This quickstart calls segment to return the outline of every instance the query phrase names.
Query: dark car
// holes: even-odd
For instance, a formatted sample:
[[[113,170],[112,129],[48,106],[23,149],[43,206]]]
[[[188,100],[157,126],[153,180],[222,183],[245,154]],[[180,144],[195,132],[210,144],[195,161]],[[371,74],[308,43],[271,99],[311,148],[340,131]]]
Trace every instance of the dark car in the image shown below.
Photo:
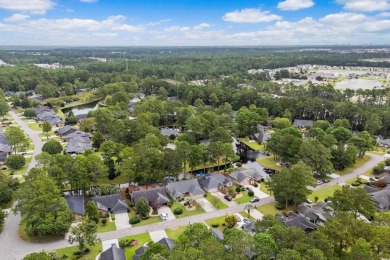
[[[260,201],[260,199],[256,197],[254,198],[253,198],[249,201],[252,203],[254,203]]]
[[[224,198],[229,201],[232,201],[233,197],[232,199],[232,196],[228,195],[225,195]]]

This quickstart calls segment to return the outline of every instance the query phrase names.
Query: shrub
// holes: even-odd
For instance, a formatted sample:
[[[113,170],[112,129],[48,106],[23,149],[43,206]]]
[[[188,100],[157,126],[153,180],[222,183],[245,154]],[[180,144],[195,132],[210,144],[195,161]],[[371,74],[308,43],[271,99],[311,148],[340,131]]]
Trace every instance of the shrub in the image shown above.
[[[78,251],[76,251],[72,253],[74,254],[72,255],[78,256],[82,255],[82,252]]]
[[[379,180],[374,183],[375,186],[379,188],[385,188],[387,186],[387,182],[386,181],[382,179],[383,180]]]
[[[253,190],[249,190],[248,192],[248,196],[252,197],[253,195],[254,197],[254,191]]]
[[[138,217],[134,217],[130,219],[129,222],[131,224],[136,224],[140,222],[140,218]]]
[[[208,195],[208,193],[205,193],[204,195],[205,199]]]
[[[285,208],[286,207],[282,204],[278,202],[277,202],[275,206],[277,208],[275,209],[281,210]]]
[[[240,187],[240,191],[245,191],[245,187],[241,186],[243,187]],[[239,192],[239,191],[238,190],[238,192]]]
[[[211,225],[213,228],[217,228],[219,225],[219,223],[213,223]]]
[[[235,188],[236,192],[240,192],[241,191],[241,187],[239,186],[238,186]]]
[[[107,219],[102,219],[101,222],[103,225],[106,225],[107,221]]]
[[[259,185],[256,183],[255,182],[253,186],[257,188]]]
[[[242,163],[241,162],[237,162],[236,165],[237,167],[241,167],[242,165]]]
[[[119,240],[119,247],[123,249],[124,248],[128,247],[130,243],[129,240]]]
[[[87,254],[91,251],[89,250],[91,249],[87,248],[83,251]]]
[[[17,170],[22,168],[26,163],[26,160],[24,156],[20,154],[10,154],[6,160],[6,166],[11,169],[13,170]]]
[[[181,208],[175,208],[173,212],[175,215],[181,215],[183,213],[183,209]]]
[[[55,140],[49,140],[43,145],[42,150],[44,152],[46,152],[52,155],[55,154],[61,153],[63,149],[62,145],[59,142]]]
[[[315,202],[317,202],[319,199],[319,197],[317,196],[314,197]]]
[[[358,182],[353,182],[355,183],[350,184],[355,187],[360,186],[360,183]]]

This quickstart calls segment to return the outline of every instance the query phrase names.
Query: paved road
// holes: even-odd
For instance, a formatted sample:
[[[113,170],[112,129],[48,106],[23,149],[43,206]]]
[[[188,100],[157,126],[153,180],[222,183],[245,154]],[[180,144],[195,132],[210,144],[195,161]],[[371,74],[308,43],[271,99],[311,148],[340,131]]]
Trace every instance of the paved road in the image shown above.
[[[13,111],[9,111],[10,116],[11,116],[16,123],[22,128],[24,132],[28,134],[29,137],[34,145],[34,150],[33,154],[32,159],[28,166],[28,171],[32,168],[34,168],[37,164],[36,159],[35,161],[35,156],[41,153],[43,145],[43,143],[40,137],[39,136],[39,132],[35,131],[28,127],[26,123],[17,116]]]
[[[0,234],[0,256],[8,256],[6,257],[0,257],[0,259],[22,259],[27,254],[43,250],[47,251],[69,246],[69,243],[65,240],[48,243],[40,243],[38,244],[28,243],[19,239],[17,234],[18,224],[20,219],[19,216],[13,217],[10,216],[6,221],[5,228],[2,234]],[[229,208],[201,214],[194,216],[176,219],[144,226],[129,228],[131,229],[120,230],[98,234],[98,238],[105,240],[109,240],[131,235],[135,235],[150,232],[186,225],[190,223],[201,222],[208,219],[222,216],[239,212],[244,210],[245,204],[240,205],[236,205]],[[346,175],[342,176],[327,183],[316,187],[315,190],[319,190],[330,186],[350,180],[372,168],[379,162],[383,160],[383,156],[370,154],[371,158],[366,164]],[[262,199],[254,205],[259,206],[274,202],[274,197],[270,196]]]

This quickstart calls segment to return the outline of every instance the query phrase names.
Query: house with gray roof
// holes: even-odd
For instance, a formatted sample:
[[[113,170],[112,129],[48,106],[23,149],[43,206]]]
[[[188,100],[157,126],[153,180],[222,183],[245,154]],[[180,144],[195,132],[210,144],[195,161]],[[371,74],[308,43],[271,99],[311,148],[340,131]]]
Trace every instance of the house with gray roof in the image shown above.
[[[229,187],[233,185],[233,182],[228,178],[221,174],[214,174],[208,176],[202,177],[198,179],[199,183],[204,190],[208,192],[215,192],[219,190],[221,188],[225,186]]]
[[[168,248],[168,250],[172,250],[176,242],[175,240],[168,238],[163,238],[156,243],[158,243]],[[150,247],[143,245],[145,246],[143,246],[139,248],[135,251],[135,254],[132,259],[134,260],[138,260],[142,258],[141,257],[149,248]]]
[[[168,137],[172,136],[177,137],[179,135],[179,131],[175,129],[171,128],[166,128],[168,127],[160,129],[160,131],[163,135]]]
[[[325,202],[320,202],[311,206],[302,204],[297,208],[297,212],[299,215],[304,217],[311,222],[320,226],[323,226],[325,222],[332,218],[333,218],[334,212],[332,208]]]
[[[10,155],[12,152],[12,150],[6,137],[5,136],[5,135],[2,128],[0,126],[0,162],[5,162],[8,155]]]
[[[90,150],[94,149],[93,148],[92,145],[89,140],[87,141],[84,139],[80,137],[77,137],[70,139],[65,149],[65,152],[71,154],[77,154],[82,153],[89,149]]]
[[[83,216],[84,214],[85,216],[84,200],[84,196],[65,196],[65,198],[71,211],[75,214]]]
[[[119,248],[118,248],[116,244],[112,244],[110,248],[105,251],[101,253],[100,258],[102,260],[126,260],[126,257],[123,249]]]
[[[307,120],[295,119],[293,123],[293,126],[300,128],[305,128],[312,127],[314,123],[314,121],[312,120]]]
[[[79,131],[75,131],[70,133],[66,135],[63,135],[61,139],[67,142],[74,138],[78,137],[79,138],[83,139],[85,141],[89,141],[91,137],[91,134],[86,132]]]
[[[390,139],[383,139],[382,137],[378,137],[377,140],[377,144],[382,147],[386,147],[389,148],[390,146]]]
[[[60,136],[65,136],[77,131],[78,130],[74,127],[67,125],[63,126],[65,127],[60,128],[54,132],[56,133],[56,134]]]
[[[214,228],[211,228],[211,229],[213,236],[217,239],[215,240],[222,241],[223,241],[224,237],[223,233],[218,229]]]
[[[131,199],[133,203],[137,203],[142,197],[145,197],[148,201],[151,206],[155,206],[158,207],[162,205],[167,205],[169,201],[170,201],[168,196],[164,187],[156,187],[158,188],[154,188],[145,190],[141,190],[133,191],[131,194]]]
[[[40,105],[35,108],[35,110],[36,116],[38,120],[45,122],[49,122],[51,125],[56,126],[61,126],[65,124],[64,120],[61,117],[57,116],[54,110],[46,106],[40,106]]]
[[[379,190],[375,192],[369,193],[370,197],[371,195],[371,200],[375,203],[377,211],[383,212],[384,211],[390,210],[390,188],[384,188],[386,189]]]
[[[201,187],[197,179],[188,179],[190,180],[185,180],[174,182],[168,183],[165,187],[167,192],[172,198],[177,199],[183,197],[188,197],[199,198],[203,197],[205,193],[203,189]]]
[[[229,174],[229,177],[235,182],[241,185],[247,185],[252,184],[258,180],[261,179],[261,175],[256,169],[250,168],[252,169],[240,169],[233,172]]]
[[[276,216],[285,226],[290,227],[296,227],[300,228],[307,233],[309,233],[317,229],[318,226],[310,221],[304,217],[297,214],[298,213],[293,212],[289,211],[291,212],[288,212],[287,216],[285,216],[281,214],[276,214]]]
[[[252,235],[254,235],[255,223],[255,221],[251,221],[248,223],[246,223],[241,226],[243,231],[248,233]]]
[[[126,201],[122,200],[121,194],[111,194],[113,195],[98,196],[92,197],[91,200],[93,200],[96,204],[101,214],[105,214],[109,212],[114,214],[121,213],[126,213],[128,208]]]

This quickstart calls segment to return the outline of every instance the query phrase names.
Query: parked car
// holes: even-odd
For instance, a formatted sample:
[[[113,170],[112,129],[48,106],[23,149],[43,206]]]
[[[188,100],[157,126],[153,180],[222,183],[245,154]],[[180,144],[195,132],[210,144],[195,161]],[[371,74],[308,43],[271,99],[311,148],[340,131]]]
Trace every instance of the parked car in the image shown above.
[[[312,204],[312,201],[310,199],[306,199],[306,203],[311,204]]]
[[[253,190],[249,187],[244,188],[248,191]]]
[[[166,213],[160,213],[160,217],[162,221],[163,221],[167,220],[168,216],[168,214]]]
[[[229,201],[232,201],[233,200],[232,196],[228,195],[225,195],[224,198]]]
[[[373,178],[369,178],[369,181],[374,181],[375,182],[377,180]]]
[[[254,203],[260,201],[260,199],[256,197],[253,198],[249,201],[252,203]]]
[[[243,222],[246,224],[250,223],[250,220],[247,218],[243,218]]]
[[[319,185],[323,184],[323,181],[321,180],[317,180],[317,185]]]

